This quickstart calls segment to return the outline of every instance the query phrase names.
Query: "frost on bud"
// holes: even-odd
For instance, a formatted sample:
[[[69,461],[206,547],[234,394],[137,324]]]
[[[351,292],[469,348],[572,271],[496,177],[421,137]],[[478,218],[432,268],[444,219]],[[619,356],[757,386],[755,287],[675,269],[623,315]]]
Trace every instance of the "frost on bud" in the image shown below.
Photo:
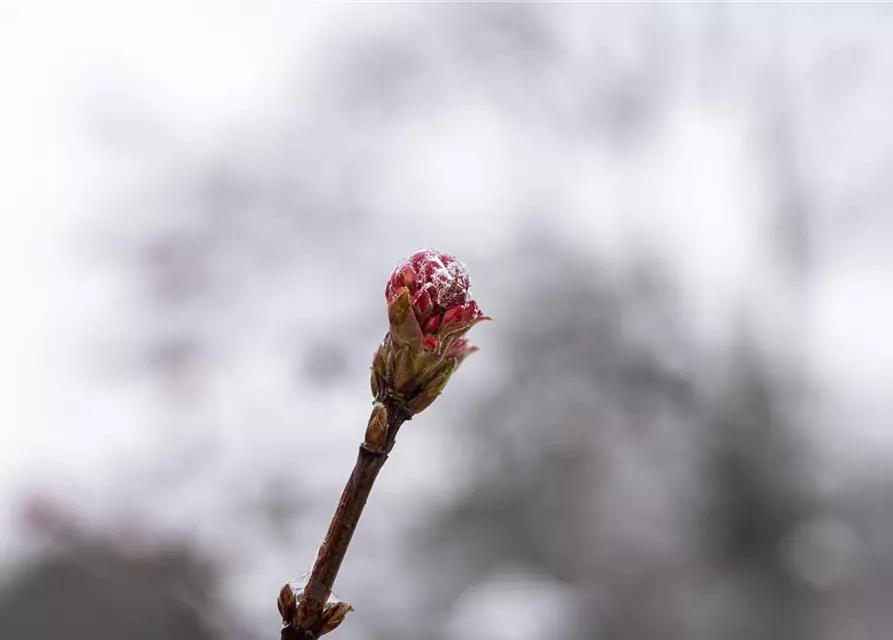
[[[417,251],[397,264],[384,289],[388,311],[389,331],[374,357],[371,380],[372,392],[377,399],[392,394],[402,399],[413,413],[418,413],[431,404],[442,391],[451,376],[466,357],[478,349],[470,345],[465,335],[478,322],[491,319],[482,313],[470,292],[470,278],[464,265],[452,256],[428,249]]]

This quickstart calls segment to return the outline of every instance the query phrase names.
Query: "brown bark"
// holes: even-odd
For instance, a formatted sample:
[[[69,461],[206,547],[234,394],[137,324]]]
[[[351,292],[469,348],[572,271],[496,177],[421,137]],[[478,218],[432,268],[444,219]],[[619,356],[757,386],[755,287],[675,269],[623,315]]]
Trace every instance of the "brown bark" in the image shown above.
[[[326,535],[321,545],[309,579],[299,600],[296,614],[282,630],[281,640],[318,640],[324,622],[323,613],[338,573],[374,483],[394,444],[396,435],[402,423],[412,417],[402,404],[390,399],[381,401],[387,414],[379,413],[380,408],[374,409],[364,441],[360,446],[356,463],[342,494]]]

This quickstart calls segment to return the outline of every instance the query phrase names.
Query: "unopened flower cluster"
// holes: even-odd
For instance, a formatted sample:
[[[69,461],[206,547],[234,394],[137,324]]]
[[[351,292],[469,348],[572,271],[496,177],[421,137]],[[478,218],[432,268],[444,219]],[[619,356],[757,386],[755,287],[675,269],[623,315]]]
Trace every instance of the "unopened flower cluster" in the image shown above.
[[[372,390],[377,400],[389,395],[402,401],[413,414],[421,411],[434,401],[463,360],[477,349],[470,345],[465,335],[478,322],[489,319],[481,311],[471,295],[469,274],[464,265],[452,256],[428,249],[417,251],[398,263],[387,282],[385,292],[388,307],[389,331],[374,358],[372,370]]]

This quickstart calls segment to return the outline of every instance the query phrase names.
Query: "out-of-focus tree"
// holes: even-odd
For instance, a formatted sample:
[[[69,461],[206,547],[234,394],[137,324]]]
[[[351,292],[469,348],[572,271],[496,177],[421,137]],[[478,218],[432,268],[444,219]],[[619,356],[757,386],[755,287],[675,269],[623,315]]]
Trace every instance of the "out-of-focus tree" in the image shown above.
[[[23,506],[24,522],[36,540],[43,540],[47,547],[43,555],[20,567],[16,573],[5,577],[0,592],[0,636],[11,638],[31,638],[35,640],[56,640],[60,638],[81,638],[117,640],[123,637],[145,640],[171,639],[194,640],[233,640],[251,638],[238,628],[238,620],[222,609],[215,595],[218,578],[215,568],[198,551],[185,544],[155,540],[119,538],[86,528],[70,514],[43,500],[32,500]]]
[[[463,468],[465,492],[430,525],[429,535],[417,548],[428,576],[429,602],[440,611],[434,615],[446,625],[450,609],[466,589],[507,568],[518,567],[536,580],[570,587],[572,616],[560,627],[531,637],[630,638],[808,638],[809,601],[778,550],[784,539],[814,508],[801,474],[809,453],[797,444],[797,426],[790,408],[797,392],[773,377],[752,343],[742,346],[742,356],[709,357],[688,334],[671,287],[649,263],[618,269],[569,253],[566,247],[541,240],[519,250],[513,265],[515,304],[504,335],[511,358],[504,377],[459,424],[465,424],[453,438],[474,445],[474,462]],[[486,637],[489,629],[475,629],[473,637]]]
[[[624,161],[649,155],[651,136],[681,102],[745,108],[765,138],[781,266],[778,280],[786,280],[791,351],[807,351],[801,339],[814,254],[812,218],[824,199],[804,163],[813,126],[792,79],[809,77],[794,65],[785,26],[737,9],[633,8],[592,13],[577,9],[484,5],[459,11],[435,6],[407,15],[412,29],[350,27],[321,51],[318,77],[311,78],[289,121],[256,127],[250,136],[228,135],[219,148],[177,159],[149,198],[138,194],[146,228],[107,236],[135,267],[137,302],[130,345],[169,394],[161,422],[180,439],[151,470],[164,490],[186,485],[215,461],[212,436],[188,443],[189,411],[211,400],[201,395],[202,383],[219,362],[234,354],[219,370],[238,370],[246,353],[265,359],[262,375],[288,366],[295,385],[321,395],[367,364],[368,349],[381,335],[372,318],[382,293],[375,275],[355,267],[401,243],[439,237],[444,216],[383,214],[386,207],[413,207],[417,196],[394,197],[404,186],[394,142],[449,122],[472,127],[462,108],[496,112],[508,135],[556,157],[582,150]],[[804,472],[812,460],[798,423],[805,402],[804,359],[775,360],[761,350],[758,336],[727,352],[705,347],[691,331],[685,306],[661,265],[647,262],[622,267],[583,256],[544,233],[512,252],[497,246],[476,249],[482,261],[493,251],[491,282],[506,281],[494,333],[508,358],[451,438],[470,445],[471,461],[460,470],[461,497],[437,516],[417,550],[423,557],[412,577],[423,608],[396,621],[379,617],[372,606],[358,612],[366,635],[428,637],[448,627],[454,605],[495,575],[514,570],[565,600],[567,614],[560,627],[537,631],[542,637],[699,639],[816,637],[817,604],[869,601],[868,589],[821,594],[791,566],[788,549],[822,509]],[[232,523],[261,522],[256,546],[289,548],[295,530],[316,514],[314,497],[286,464],[280,470],[254,460],[236,475],[255,479],[257,490],[223,512]],[[281,407],[239,415],[255,430],[286,439],[287,389]],[[499,203],[523,226],[523,184]],[[560,180],[521,169],[547,201]],[[868,506],[851,508],[866,532],[879,530]],[[879,561],[872,584],[888,585],[890,569]],[[373,602],[385,591],[377,587],[350,600]],[[468,630],[479,638],[498,629]]]

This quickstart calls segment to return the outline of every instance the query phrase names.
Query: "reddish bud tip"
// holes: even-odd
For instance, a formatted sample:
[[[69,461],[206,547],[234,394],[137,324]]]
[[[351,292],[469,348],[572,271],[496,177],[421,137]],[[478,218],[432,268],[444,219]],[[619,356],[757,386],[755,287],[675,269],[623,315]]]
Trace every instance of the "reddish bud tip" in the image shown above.
[[[452,374],[467,356],[477,350],[464,337],[471,327],[485,317],[472,297],[468,272],[462,263],[450,255],[427,249],[415,252],[398,263],[388,279],[385,292],[388,308],[389,331],[375,356],[370,379],[373,393],[377,399],[393,392],[406,396],[407,406],[411,413],[418,413],[433,402],[443,389]],[[386,431],[371,421],[366,440],[376,447]]]
[[[418,318],[423,318],[430,314],[434,306],[428,289],[427,288],[423,288],[415,294],[415,295],[412,299],[412,304]],[[428,287],[429,285],[424,286]]]
[[[407,290],[407,287],[401,285],[395,288],[389,288],[388,298],[387,299],[389,304],[395,299],[400,296],[403,292]]]
[[[470,300],[464,307],[462,315],[462,320],[465,322],[470,322],[479,318],[483,315],[475,300]]]
[[[459,320],[462,315],[463,311],[462,306],[454,306],[445,311],[443,315],[443,324],[450,324]]]
[[[407,265],[402,268],[402,279],[403,285],[412,289],[412,287],[416,282],[416,274],[412,266]]]
[[[423,326],[423,332],[427,334],[432,334],[437,330],[441,323],[441,317],[438,315],[432,315],[428,317]]]
[[[387,282],[385,294],[389,305],[406,288],[414,295],[411,302],[420,324],[432,313],[440,314],[449,308],[465,306],[472,301],[469,275],[464,265],[453,256],[428,249],[423,249],[416,252],[398,263]]]

